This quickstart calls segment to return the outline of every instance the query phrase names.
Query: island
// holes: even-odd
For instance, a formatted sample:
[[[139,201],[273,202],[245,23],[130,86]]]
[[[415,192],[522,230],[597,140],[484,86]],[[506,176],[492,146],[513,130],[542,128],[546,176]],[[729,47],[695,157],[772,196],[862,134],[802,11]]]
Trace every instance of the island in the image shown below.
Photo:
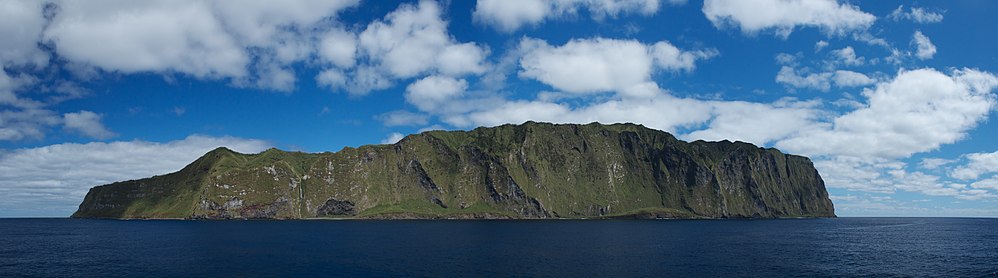
[[[478,128],[468,131],[429,131],[407,136],[396,143],[347,147],[337,152],[310,153],[281,151],[273,148],[257,154],[241,154],[223,147],[209,152],[177,172],[135,180],[117,182],[91,188],[72,218],[157,219],[426,219],[671,218],[771,218],[836,217],[823,181],[809,158],[741,142],[685,142],[668,133],[634,124],[558,124],[527,122],[523,124]]]

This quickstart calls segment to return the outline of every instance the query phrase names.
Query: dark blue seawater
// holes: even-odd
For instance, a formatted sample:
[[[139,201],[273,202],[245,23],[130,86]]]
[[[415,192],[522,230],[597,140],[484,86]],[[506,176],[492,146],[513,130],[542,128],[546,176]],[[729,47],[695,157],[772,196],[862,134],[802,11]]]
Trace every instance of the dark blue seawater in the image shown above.
[[[398,276],[567,276],[571,277],[692,276],[902,276],[998,277],[998,219],[910,218],[841,218],[835,219],[769,220],[656,220],[635,221],[571,220],[541,221],[131,221],[59,219],[0,219],[0,277],[34,276]]]

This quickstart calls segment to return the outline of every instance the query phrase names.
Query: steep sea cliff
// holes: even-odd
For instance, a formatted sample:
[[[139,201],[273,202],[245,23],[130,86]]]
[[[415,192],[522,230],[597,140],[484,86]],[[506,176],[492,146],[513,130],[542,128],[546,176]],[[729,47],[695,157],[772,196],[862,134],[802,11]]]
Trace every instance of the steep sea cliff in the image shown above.
[[[507,125],[463,131],[431,131],[408,136],[396,144],[364,146],[323,153],[284,152],[273,148],[258,154],[243,154],[219,147],[177,172],[143,179],[113,183],[92,188],[73,217],[86,218],[291,219],[316,218],[650,218],[834,217],[834,210],[822,180],[809,159],[741,142],[683,142],[668,133],[631,124],[553,124],[529,122],[519,125]]]

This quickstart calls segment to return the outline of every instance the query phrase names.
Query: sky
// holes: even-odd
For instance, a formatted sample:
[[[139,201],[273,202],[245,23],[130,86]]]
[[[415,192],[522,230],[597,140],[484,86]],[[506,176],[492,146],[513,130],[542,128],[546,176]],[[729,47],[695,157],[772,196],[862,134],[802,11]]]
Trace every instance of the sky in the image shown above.
[[[998,63],[997,2],[982,0],[955,1],[741,0],[632,0],[324,1],[162,0],[26,1],[0,0],[0,217],[63,217],[73,213],[91,186],[173,172],[220,145],[250,154],[269,148],[313,152],[336,151],[348,146],[396,142],[405,135],[428,130],[462,130],[531,120],[560,123],[635,123],[672,133],[683,140],[742,141],[810,157],[823,178],[839,216],[927,216],[998,217],[998,125],[995,112]]]

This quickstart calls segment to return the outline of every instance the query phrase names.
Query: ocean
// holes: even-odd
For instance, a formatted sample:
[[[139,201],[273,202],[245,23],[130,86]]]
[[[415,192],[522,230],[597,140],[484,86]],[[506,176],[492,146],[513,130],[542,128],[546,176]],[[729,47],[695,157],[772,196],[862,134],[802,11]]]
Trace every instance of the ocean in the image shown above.
[[[0,219],[0,277],[42,276],[77,277],[221,276],[225,277],[284,276],[332,276],[365,277],[406,276],[459,277],[521,276],[532,277],[719,277],[742,276],[782,277],[849,276],[919,276],[998,277],[998,219],[950,218],[839,218],[827,219],[729,220],[495,220],[380,221],[372,220],[320,221],[213,221],[37,219]]]

